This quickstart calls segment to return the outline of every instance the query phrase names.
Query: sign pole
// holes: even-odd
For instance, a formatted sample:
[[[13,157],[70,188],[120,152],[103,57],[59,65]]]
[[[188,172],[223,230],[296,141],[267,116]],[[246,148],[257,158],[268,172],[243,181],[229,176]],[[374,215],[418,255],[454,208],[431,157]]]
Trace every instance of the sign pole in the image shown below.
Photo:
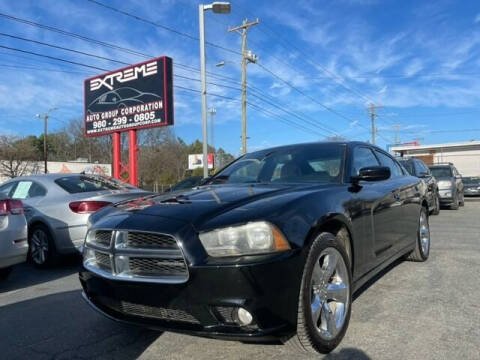
[[[137,130],[129,130],[129,183],[134,186],[138,187],[138,173],[137,154],[138,150],[137,141]]]
[[[122,168],[121,161],[121,134],[120,132],[116,132],[112,134],[113,156],[113,177],[117,179],[121,179],[121,166]]]

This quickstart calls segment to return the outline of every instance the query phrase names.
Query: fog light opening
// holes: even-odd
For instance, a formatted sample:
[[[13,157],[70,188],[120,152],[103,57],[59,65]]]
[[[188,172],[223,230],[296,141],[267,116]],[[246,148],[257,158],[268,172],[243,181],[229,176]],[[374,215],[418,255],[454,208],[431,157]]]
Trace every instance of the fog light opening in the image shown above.
[[[252,314],[245,309],[240,307],[237,311],[237,321],[239,325],[243,326],[247,326],[251,324],[253,320],[253,318]]]

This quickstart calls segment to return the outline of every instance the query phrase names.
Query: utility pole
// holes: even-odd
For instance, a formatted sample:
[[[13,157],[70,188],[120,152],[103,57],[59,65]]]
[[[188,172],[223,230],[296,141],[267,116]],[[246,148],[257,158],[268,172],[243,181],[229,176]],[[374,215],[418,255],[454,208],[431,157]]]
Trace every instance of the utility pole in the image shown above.
[[[242,57],[242,137],[242,154],[245,154],[247,151],[247,119],[246,110],[247,102],[246,98],[247,80],[247,76],[246,72],[248,63],[256,63],[258,60],[258,56],[254,54],[249,50],[247,50],[247,31],[249,27],[259,24],[258,18],[256,21],[248,23],[246,18],[242,23],[242,25],[228,29],[229,33],[234,31],[240,33],[242,37],[242,51],[241,49]]]
[[[50,112],[57,110],[57,108],[52,108],[45,114],[36,114],[36,117],[44,120],[44,137],[43,141],[44,169],[44,173],[46,174],[48,173],[47,164],[48,160],[47,145],[47,123],[49,116]]]
[[[399,144],[400,143],[399,136],[398,136],[401,129],[401,124],[393,124],[394,133],[395,135],[394,140],[395,144]]]
[[[210,145],[214,148],[215,148],[214,141],[214,117],[216,114],[216,110],[215,108],[211,108],[207,111],[210,115]]]
[[[376,110],[382,108],[382,106],[377,106],[372,103],[371,103],[369,107],[369,110],[371,118],[371,130],[372,140],[372,144],[375,145],[376,141],[375,142],[376,134],[375,119],[378,115],[376,114]]]

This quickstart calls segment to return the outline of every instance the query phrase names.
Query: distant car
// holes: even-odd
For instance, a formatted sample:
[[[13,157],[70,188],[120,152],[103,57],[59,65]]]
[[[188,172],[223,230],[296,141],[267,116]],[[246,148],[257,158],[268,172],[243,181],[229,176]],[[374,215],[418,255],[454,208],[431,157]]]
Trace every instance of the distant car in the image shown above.
[[[74,253],[80,251],[87,229],[87,221],[90,214],[102,208],[111,204],[151,194],[137,188],[130,188],[104,177],[94,175],[74,174],[49,174],[14,178],[0,186],[0,196],[10,199],[18,199],[23,201],[25,214],[28,225],[28,232],[29,254],[34,264],[39,267],[48,267],[54,263],[59,254]]]
[[[437,182],[435,178],[426,164],[422,160],[415,158],[396,158],[405,168],[411,175],[422,179],[426,187],[428,206],[430,213],[434,215],[438,215],[440,211],[440,205],[439,192]]]
[[[465,196],[473,196],[480,195],[480,177],[465,177],[461,180],[463,180],[464,186],[464,190]]]
[[[123,87],[118,89],[112,90],[101,95],[88,105],[89,112],[99,112],[112,109],[112,105],[116,105],[120,108],[121,107],[125,107],[137,105],[147,103],[161,99],[161,97],[154,93],[142,92],[130,87]]]
[[[28,249],[27,234],[27,223],[24,214],[22,201],[7,199],[5,200],[0,200],[0,279],[4,279],[10,274],[13,265],[21,263],[26,261]]]
[[[439,190],[440,203],[443,205],[449,205],[453,209],[458,209],[458,207],[464,205],[464,187],[461,176],[458,171],[452,163],[448,163],[446,164],[437,164],[429,166],[432,175],[436,178]]]
[[[203,177],[199,176],[192,176],[181,181],[169,188],[166,192],[172,192],[182,190],[191,189],[197,186],[201,185]]]

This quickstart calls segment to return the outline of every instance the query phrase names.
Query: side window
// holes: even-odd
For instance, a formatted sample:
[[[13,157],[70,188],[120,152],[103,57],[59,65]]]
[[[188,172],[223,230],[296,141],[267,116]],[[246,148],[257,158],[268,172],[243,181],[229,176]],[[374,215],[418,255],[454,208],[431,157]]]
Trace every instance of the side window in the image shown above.
[[[11,198],[18,199],[22,199],[22,200],[40,196],[46,196],[46,190],[40,185],[31,181],[19,181],[17,186]]]
[[[0,186],[0,199],[5,199],[9,198],[13,189],[17,183],[16,182],[13,182]]]
[[[359,170],[365,167],[379,166],[378,160],[370,149],[366,147],[356,147],[354,150],[353,157],[351,173],[351,176],[355,176],[359,174]]]
[[[382,153],[378,151],[375,151],[375,152],[379,159],[382,165],[390,168],[392,178],[401,176],[404,174],[403,173],[399,165],[389,156]]]
[[[417,160],[414,160],[415,172],[416,175],[418,176],[425,172],[425,169],[423,167],[421,162]]]

